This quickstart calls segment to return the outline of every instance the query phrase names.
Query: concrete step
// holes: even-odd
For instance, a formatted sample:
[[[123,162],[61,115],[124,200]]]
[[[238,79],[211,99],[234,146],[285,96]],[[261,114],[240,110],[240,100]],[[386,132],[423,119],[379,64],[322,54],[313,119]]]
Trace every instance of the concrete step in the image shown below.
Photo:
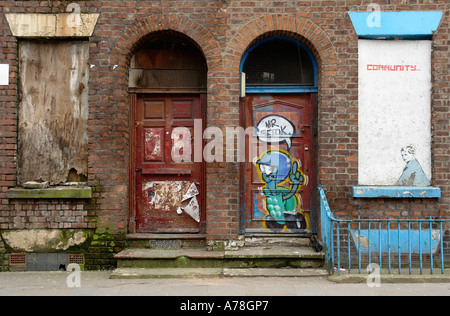
[[[130,234],[126,236],[128,248],[143,248],[156,249],[175,250],[185,248],[202,248],[206,247],[206,235],[202,234],[154,234],[149,233],[145,234]]]
[[[110,278],[113,279],[139,279],[162,278],[205,278],[234,277],[244,278],[255,277],[287,277],[291,278],[314,277],[327,277],[328,275],[327,271],[323,269],[296,269],[292,268],[276,269],[260,269],[256,268],[244,269],[220,268],[118,268],[112,272]]]
[[[285,235],[261,234],[254,234],[245,236],[244,243],[245,247],[272,247],[281,246],[286,247],[290,246],[295,247],[308,247],[311,243],[311,239],[309,235],[291,235],[293,234]]]
[[[267,247],[244,247],[234,251],[209,251],[205,248],[189,249],[178,249],[174,250],[139,248],[128,248],[117,254],[115,257],[118,261],[118,268],[283,268],[287,267],[296,268],[320,268],[324,266],[323,253],[318,253],[309,247],[276,246],[271,248]]]

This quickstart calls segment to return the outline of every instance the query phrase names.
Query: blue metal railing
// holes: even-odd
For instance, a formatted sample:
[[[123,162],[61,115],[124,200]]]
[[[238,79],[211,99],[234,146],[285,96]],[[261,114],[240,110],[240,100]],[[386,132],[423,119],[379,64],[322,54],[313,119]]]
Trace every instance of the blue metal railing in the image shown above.
[[[444,251],[449,252],[444,246],[444,236],[445,228],[443,224],[450,221],[449,219],[435,218],[409,219],[383,218],[373,219],[368,218],[346,219],[335,218],[331,211],[323,188],[319,186],[321,215],[321,234],[325,255],[325,261],[330,273],[340,274],[342,269],[350,272],[355,269],[361,274],[364,260],[368,264],[378,263],[381,273],[386,265],[388,274],[392,273],[395,265],[398,269],[398,273],[402,274],[402,269],[406,264],[410,275],[416,267],[423,274],[425,266],[429,265],[430,273],[434,274],[435,264],[440,268],[442,275],[445,271],[445,256]],[[372,262],[374,258],[377,262]]]

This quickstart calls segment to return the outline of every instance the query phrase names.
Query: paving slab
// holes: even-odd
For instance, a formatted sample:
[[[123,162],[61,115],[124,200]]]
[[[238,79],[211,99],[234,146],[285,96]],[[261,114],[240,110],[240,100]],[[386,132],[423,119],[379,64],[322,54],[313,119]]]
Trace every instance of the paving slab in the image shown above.
[[[112,271],[82,271],[80,287],[68,287],[67,280],[72,274],[68,272],[10,272],[0,273],[0,296],[154,296],[159,296],[153,299],[155,304],[160,304],[164,301],[159,297],[170,296],[188,296],[188,298],[180,298],[184,302],[188,300],[199,302],[205,301],[204,296],[225,296],[225,300],[232,300],[237,296],[241,296],[236,299],[243,300],[242,296],[259,297],[264,300],[268,300],[279,315],[282,307],[289,307],[292,312],[298,311],[298,301],[307,296],[428,296],[450,296],[450,283],[395,284],[381,283],[381,287],[369,287],[366,283],[351,284],[330,282],[327,277],[252,277],[229,277],[168,278],[132,279],[110,279]],[[170,298],[171,305],[167,307],[179,312],[180,307]],[[267,296],[280,296],[286,301],[277,301]],[[150,298],[149,302],[154,303]]]
[[[417,271],[413,271],[413,274],[405,273],[404,274],[392,273],[393,274],[382,273],[379,275],[379,279],[376,279],[377,276],[373,274],[361,273],[363,274],[355,273],[341,273],[340,275],[334,274],[329,276],[327,280],[337,283],[343,283],[341,284],[349,283],[353,284],[362,283],[372,283],[377,282],[377,280],[381,283],[411,283],[409,284],[418,283],[445,283],[450,284],[450,271],[445,271],[444,275],[440,272],[436,272],[432,274],[428,272],[421,274]]]

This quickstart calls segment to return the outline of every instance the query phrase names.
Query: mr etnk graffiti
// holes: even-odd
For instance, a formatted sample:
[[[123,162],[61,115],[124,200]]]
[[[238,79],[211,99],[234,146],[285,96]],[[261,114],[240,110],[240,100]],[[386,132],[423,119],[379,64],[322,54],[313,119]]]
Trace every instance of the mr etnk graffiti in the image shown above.
[[[256,162],[260,179],[266,184],[262,189],[262,193],[265,199],[265,207],[267,212],[265,216],[265,227],[270,230],[291,229],[309,229],[309,216],[302,211],[302,204],[299,189],[307,183],[307,178],[304,173],[300,170],[301,164],[297,159],[293,157],[285,150],[280,149],[278,150],[270,150],[263,154]]]
[[[281,112],[268,114],[259,112],[257,116],[259,120],[256,126],[258,139],[264,150],[254,162],[254,167],[263,185],[254,197],[255,212],[262,221],[262,228],[272,232],[285,233],[303,230],[310,230],[309,212],[304,212],[302,206],[301,192],[303,187],[307,185],[308,178],[301,169],[302,165],[297,146],[294,151],[293,144],[294,138],[300,136],[296,131],[296,125],[292,122],[298,122],[299,117],[297,112]]]

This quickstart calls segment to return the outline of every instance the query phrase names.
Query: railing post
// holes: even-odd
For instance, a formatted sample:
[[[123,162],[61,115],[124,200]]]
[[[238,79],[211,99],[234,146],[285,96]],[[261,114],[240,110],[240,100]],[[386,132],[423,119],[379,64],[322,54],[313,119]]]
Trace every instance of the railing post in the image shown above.
[[[369,218],[368,223],[368,264],[371,264],[371,243],[370,239],[371,231],[371,223]]]
[[[358,250],[359,268],[359,272],[361,275],[361,225],[360,218],[358,215]]]
[[[390,221],[388,221],[387,224],[388,243],[388,273],[391,274],[391,250],[390,233]]]
[[[399,266],[398,269],[400,275],[401,273],[401,246],[400,239],[401,223],[402,222],[398,221],[398,262]]]
[[[334,227],[333,220],[330,219],[330,239],[331,257],[331,261],[332,265],[331,265],[333,273],[334,271]]]
[[[319,186],[318,188],[320,197],[321,225],[321,229],[322,241],[325,252],[325,263],[328,268],[330,273],[333,273],[334,267],[333,249],[334,245],[333,242],[332,225],[333,225],[331,212],[329,208],[328,204],[323,188]]]
[[[347,227],[347,234],[348,244],[347,242],[348,250],[348,265],[349,273],[351,273],[351,245],[350,241],[351,237],[351,231],[350,233],[351,227],[351,223],[349,220]]]
[[[381,219],[379,222],[379,258],[380,274],[382,271],[382,243],[381,226]]]
[[[444,239],[443,232],[443,225],[442,218],[440,218],[440,243],[441,261],[441,271],[443,275],[445,272],[444,263],[444,259],[443,242],[443,237]]]
[[[408,221],[408,250],[409,268],[409,273],[411,276],[412,272],[412,266],[411,249],[411,223],[412,222]]]
[[[422,229],[421,230],[422,225],[422,221],[420,219],[419,222],[419,248],[420,266],[420,273],[422,276],[423,272],[423,267],[422,250],[422,243],[421,239]]]
[[[430,221],[429,227],[430,225],[430,231],[429,235],[430,239],[429,238],[430,250],[430,271],[432,275],[434,273],[433,264],[433,257],[432,240],[432,219],[430,215]]]
[[[336,222],[337,228],[337,259],[337,263],[338,275],[340,275],[340,225],[338,221]]]

